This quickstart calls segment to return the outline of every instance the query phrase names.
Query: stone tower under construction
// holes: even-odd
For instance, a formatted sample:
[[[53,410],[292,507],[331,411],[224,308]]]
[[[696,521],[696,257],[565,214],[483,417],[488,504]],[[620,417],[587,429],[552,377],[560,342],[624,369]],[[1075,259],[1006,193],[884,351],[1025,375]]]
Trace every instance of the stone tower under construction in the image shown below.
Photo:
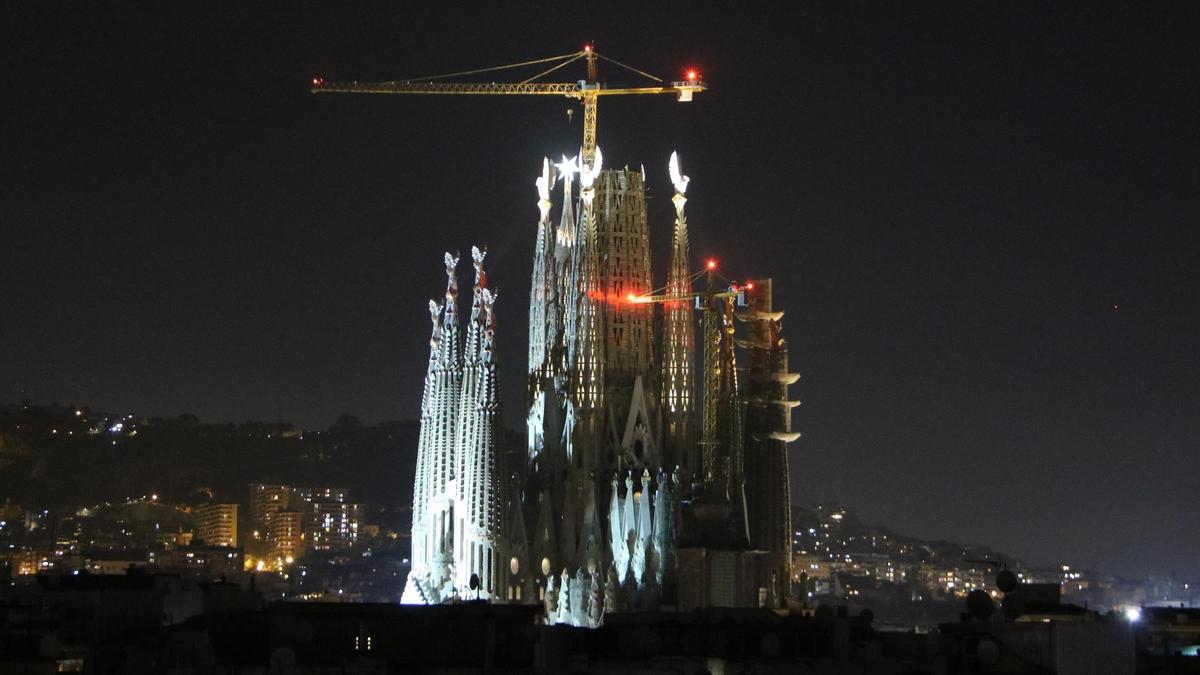
[[[479,249],[473,250],[475,277],[470,315],[460,340],[454,257],[447,255],[448,286],[442,303],[431,303],[433,330],[425,387],[413,517],[413,567],[403,601],[429,604],[479,595],[494,601],[543,602],[550,622],[598,626],[606,613],[669,607],[782,605],[790,577],[790,515],[787,444],[799,435],[791,430],[788,387],[798,376],[787,373],[787,347],[780,335],[781,312],[773,311],[770,279],[722,283],[710,269],[708,289],[695,289],[685,205],[688,183],[674,154],[668,164],[675,210],[665,288],[655,292],[651,262],[644,171],[605,168],[598,148],[593,162],[544,160],[535,185],[539,197],[530,294],[526,379],[526,444],[520,465],[504,466],[498,442],[494,302]]]

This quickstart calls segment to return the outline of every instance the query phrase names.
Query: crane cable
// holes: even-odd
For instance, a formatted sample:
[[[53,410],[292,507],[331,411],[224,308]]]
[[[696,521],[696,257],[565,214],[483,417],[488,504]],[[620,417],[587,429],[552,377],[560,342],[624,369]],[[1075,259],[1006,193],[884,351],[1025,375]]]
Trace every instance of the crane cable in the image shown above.
[[[588,52],[580,51],[569,54],[492,67],[443,74],[389,81],[394,84],[403,84],[430,81],[496,71],[566,60],[551,68],[525,80],[521,84],[529,83],[585,56]],[[592,51],[592,55],[656,82],[663,83],[662,79],[651,74],[596,52]]]
[[[660,293],[665,293],[669,285],[668,284],[638,295],[638,297],[649,298],[653,298]],[[701,269],[691,274],[688,278],[688,288],[702,276],[708,272],[707,268],[701,268]],[[699,292],[695,291],[692,291],[693,294]]]
[[[599,52],[594,52],[596,56],[607,61],[657,82],[662,83],[662,79],[640,70],[627,65],[598,53]]]
[[[527,84],[556,70],[576,61],[585,55],[581,53],[574,58],[570,59],[550,68],[523,81],[519,84]]]
[[[573,57],[578,58],[582,52],[574,52],[574,53],[558,56],[505,65],[452,73],[399,80],[390,81],[390,83],[401,84],[429,81],[474,74],[501,70],[545,63],[557,60],[568,59]]]

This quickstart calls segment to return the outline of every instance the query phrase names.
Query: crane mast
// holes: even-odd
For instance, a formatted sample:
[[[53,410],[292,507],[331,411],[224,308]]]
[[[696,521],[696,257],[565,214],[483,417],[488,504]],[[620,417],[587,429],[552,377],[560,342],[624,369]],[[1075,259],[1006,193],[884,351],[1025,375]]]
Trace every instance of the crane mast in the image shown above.
[[[672,94],[681,102],[691,101],[694,94],[708,88],[695,70],[688,70],[684,80],[667,83],[657,77],[599,54],[588,45],[583,50],[569,54],[519,63],[448,74],[394,81],[326,81],[322,78],[313,78],[311,93],[466,95],[527,95],[560,96],[579,100],[583,107],[583,129],[582,160],[587,167],[594,168],[598,99],[602,96]],[[525,67],[556,62],[554,66],[521,82],[461,82],[444,80],[487,72]],[[656,82],[654,86],[608,86],[597,81],[597,58],[603,59]],[[586,78],[573,82],[534,82],[539,78],[578,60],[586,62]]]
[[[715,262],[710,260],[706,266],[707,284],[704,290],[675,295],[631,294],[625,299],[632,304],[678,302],[693,302],[701,312],[702,355],[704,372],[701,417],[701,437],[698,443],[702,451],[703,478],[706,490],[729,497],[733,491],[732,477],[741,472],[741,448],[727,447],[723,456],[717,456],[721,447],[738,434],[729,428],[736,419],[722,419],[722,414],[728,414],[731,401],[721,401],[722,395],[736,395],[738,385],[733,365],[732,345],[734,304],[744,306],[744,290],[731,282],[724,290],[715,285]],[[722,438],[726,433],[731,438]]]

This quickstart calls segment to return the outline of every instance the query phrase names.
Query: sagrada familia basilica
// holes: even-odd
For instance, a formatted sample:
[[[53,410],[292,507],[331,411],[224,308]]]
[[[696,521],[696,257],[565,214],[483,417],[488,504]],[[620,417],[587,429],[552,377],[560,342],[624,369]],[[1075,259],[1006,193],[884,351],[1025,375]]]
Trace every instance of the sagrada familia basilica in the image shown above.
[[[783,608],[791,579],[791,531],[787,444],[800,436],[791,430],[788,386],[800,376],[788,372],[787,344],[780,334],[782,312],[773,309],[771,279],[723,280],[710,263],[693,272],[685,213],[687,179],[673,154],[669,163],[675,215],[665,289],[653,290],[643,170],[603,169],[599,149],[593,162],[545,160],[536,183],[539,209],[530,298],[526,410],[527,438],[523,453],[502,449],[495,341],[497,296],[488,285],[484,251],[473,247],[474,280],[466,323],[459,318],[458,258],[446,254],[447,287],[442,302],[430,302],[432,332],[422,408],[412,522],[412,567],[403,596],[404,603],[431,604],[481,598],[496,602],[544,603],[547,622],[595,627],[608,613],[713,606]],[[555,225],[553,193],[561,194]]]

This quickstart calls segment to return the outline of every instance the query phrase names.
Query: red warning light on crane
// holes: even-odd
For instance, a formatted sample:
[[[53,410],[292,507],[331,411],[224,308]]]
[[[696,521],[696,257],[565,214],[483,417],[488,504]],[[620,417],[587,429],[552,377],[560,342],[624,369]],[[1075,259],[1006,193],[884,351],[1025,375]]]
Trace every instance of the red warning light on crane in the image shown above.
[[[593,47],[589,44],[585,44],[587,45],[584,45],[583,50],[585,52],[591,52]]]
[[[708,270],[715,270],[717,265],[716,261],[713,259],[709,259],[706,264]]]
[[[690,69],[686,72],[686,76],[689,81],[694,81],[698,79],[698,72],[694,69]]]

